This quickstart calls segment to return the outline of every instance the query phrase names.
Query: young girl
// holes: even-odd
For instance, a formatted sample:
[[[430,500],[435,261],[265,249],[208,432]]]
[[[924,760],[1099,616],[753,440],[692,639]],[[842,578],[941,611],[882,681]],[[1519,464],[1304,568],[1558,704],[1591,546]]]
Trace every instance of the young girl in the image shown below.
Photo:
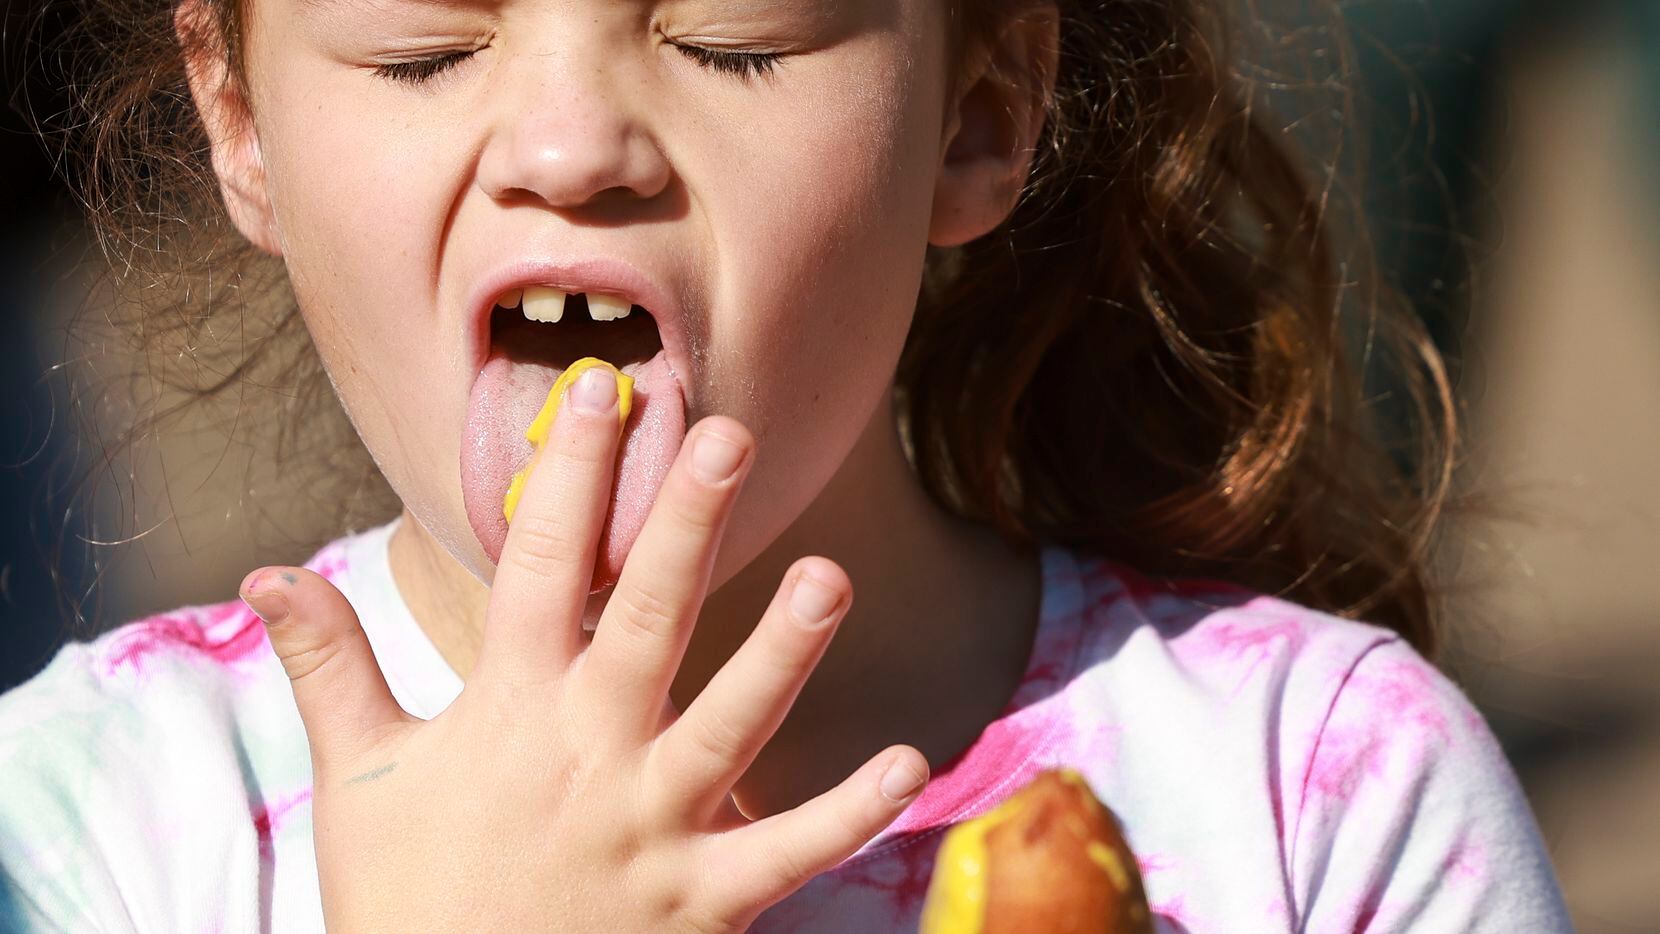
[[[1208,1],[770,0],[111,0],[91,89],[89,203],[132,234],[111,244],[125,270],[157,269],[182,303],[148,308],[145,327],[200,337],[228,317],[254,332],[250,360],[281,357],[286,293],[212,239],[221,217],[270,265],[280,260],[298,313],[344,409],[404,508],[392,524],[334,542],[303,567],[254,570],[234,602],[142,620],[63,651],[43,674],[0,701],[0,917],[14,927],[88,931],[507,930],[914,930],[939,838],[1051,766],[1073,766],[1123,821],[1159,923],[1166,931],[1566,930],[1549,863],[1514,777],[1478,714],[1419,654],[1433,643],[1424,551],[1446,460],[1427,456],[1428,487],[1398,472],[1360,406],[1348,311],[1372,309],[1367,345],[1420,353],[1422,415],[1437,416],[1446,387],[1418,331],[1348,284],[1357,269],[1333,251],[1325,203],[1235,76]],[[540,453],[523,436],[560,372],[586,355],[616,363],[637,382],[627,418],[611,371],[593,367],[566,392]],[[209,165],[217,189],[209,212],[183,182]],[[502,500],[530,466],[511,525]]]

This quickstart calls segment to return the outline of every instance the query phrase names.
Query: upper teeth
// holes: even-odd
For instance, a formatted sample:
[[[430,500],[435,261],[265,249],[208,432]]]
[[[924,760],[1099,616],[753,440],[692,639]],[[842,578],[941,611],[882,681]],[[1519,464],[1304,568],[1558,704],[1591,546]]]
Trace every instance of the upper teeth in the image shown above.
[[[588,295],[588,305],[592,319],[598,321],[617,320],[628,316],[632,306],[628,301],[613,296],[603,295]]]
[[[521,291],[515,290],[505,294],[497,304],[501,307],[509,309],[522,304],[522,311],[526,319],[539,322],[556,323],[561,320],[569,293],[548,287],[527,287]],[[628,317],[632,306],[627,300],[609,295],[591,294],[586,297],[591,319],[597,321],[609,321]]]
[[[522,291],[522,308],[524,316],[529,320],[556,323],[561,319],[568,294],[555,289],[538,287],[530,287]]]

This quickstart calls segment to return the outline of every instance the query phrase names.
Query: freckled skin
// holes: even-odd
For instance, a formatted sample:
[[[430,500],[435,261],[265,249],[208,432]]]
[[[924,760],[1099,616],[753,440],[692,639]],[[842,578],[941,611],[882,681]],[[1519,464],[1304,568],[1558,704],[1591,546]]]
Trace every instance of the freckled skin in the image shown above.
[[[723,541],[716,582],[750,560],[800,514],[844,459],[888,387],[913,309],[926,244],[941,131],[944,70],[939,3],[837,4],[835,17],[796,3],[728,28],[802,48],[764,77],[747,80],[702,69],[681,52],[640,32],[630,5],[507,3],[492,12],[447,5],[303,4],[298,0],[262,0],[256,5],[249,54],[253,104],[280,247],[305,319],[354,424],[419,527],[481,580],[494,573],[465,520],[457,468],[466,403],[477,368],[456,348],[467,325],[467,292],[502,259],[522,255],[623,256],[687,299],[684,324],[694,362],[684,381],[690,425],[711,412],[736,417],[756,435],[762,452]],[[418,47],[435,51],[493,36],[477,55],[419,89],[374,76],[364,63]],[[686,3],[665,14],[660,28],[674,36],[721,34],[715,6]],[[837,404],[812,404],[826,390]]]

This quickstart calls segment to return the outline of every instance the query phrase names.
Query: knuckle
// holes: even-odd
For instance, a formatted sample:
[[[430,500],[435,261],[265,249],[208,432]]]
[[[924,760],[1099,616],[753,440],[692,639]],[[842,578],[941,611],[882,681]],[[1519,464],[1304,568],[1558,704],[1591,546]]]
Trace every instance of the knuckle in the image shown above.
[[[746,733],[736,727],[728,717],[714,709],[709,709],[693,720],[693,739],[703,751],[723,761],[738,759],[747,753],[750,745]]]
[[[784,880],[787,886],[794,887],[817,873],[815,868],[799,851],[799,846],[792,845],[797,841],[786,839],[778,839],[772,844],[769,861],[780,878]]]
[[[813,649],[812,635],[803,631],[801,627],[792,624],[788,626],[776,626],[781,632],[775,632],[771,638],[765,640],[761,650],[756,653],[756,659],[769,684],[785,683],[790,684],[804,681],[816,665]]]
[[[695,764],[688,762],[689,750],[686,744],[662,743],[651,751],[649,768],[655,779],[651,784],[651,790],[641,798],[641,813],[646,821],[657,826],[684,826],[695,819],[698,809],[694,801],[696,794],[694,774]]]
[[[754,855],[746,850],[741,853],[717,844],[700,849],[689,863],[700,895],[690,901],[683,919],[689,930],[700,932],[734,932],[750,930],[757,916],[771,905],[775,888],[765,871],[758,877],[754,870],[756,863]]]
[[[687,882],[691,890],[680,907],[677,920],[679,928],[692,934],[725,934],[746,929],[747,925],[741,910],[716,894],[720,891],[724,880],[710,858],[697,858],[687,861]]]
[[[834,823],[836,839],[840,841],[842,849],[854,850],[875,834],[876,829],[869,826],[872,821],[872,808],[866,806],[846,806],[833,809],[831,819]]]
[[[730,914],[715,907],[695,903],[685,907],[681,915],[683,930],[691,934],[725,934],[742,929],[744,925]]]
[[[701,538],[711,535],[721,525],[726,497],[723,491],[695,488],[690,482],[677,483],[676,495],[666,498],[670,518],[676,526],[689,531]]]
[[[322,640],[309,640],[296,644],[273,646],[290,680],[297,681],[310,677],[330,666],[340,657],[344,649],[339,640],[326,639]]]
[[[617,595],[621,602],[620,620],[634,630],[634,634],[643,638],[652,638],[660,636],[675,624],[679,616],[676,602],[650,587],[635,587],[626,589]]]
[[[555,521],[530,515],[521,514],[510,532],[515,548],[504,550],[503,559],[519,562],[528,570],[544,573],[550,565],[560,568],[573,568],[580,563],[580,556],[576,553],[575,537]]]
[[[614,416],[608,416],[603,419],[583,418],[571,420],[562,437],[549,446],[547,459],[552,462],[555,471],[567,474],[572,471],[591,471],[607,464],[612,460],[614,453],[612,446],[605,443],[608,431],[615,431]]]

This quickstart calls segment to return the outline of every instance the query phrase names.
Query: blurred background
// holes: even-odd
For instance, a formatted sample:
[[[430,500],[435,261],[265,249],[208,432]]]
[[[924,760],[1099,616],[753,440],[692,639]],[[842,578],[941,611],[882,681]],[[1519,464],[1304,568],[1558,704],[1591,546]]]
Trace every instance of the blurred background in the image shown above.
[[[1488,503],[1448,529],[1447,668],[1482,707],[1507,749],[1535,808],[1580,931],[1660,931],[1660,0],[1351,0],[1345,4],[1370,155],[1363,181],[1370,222],[1390,278],[1415,302],[1453,363],[1469,436],[1459,483]],[[37,10],[8,0],[4,86],[13,105],[0,114],[0,526],[0,691],[39,670],[62,639],[166,607],[228,598],[244,570],[265,562],[297,562],[338,529],[338,513],[265,509],[258,494],[272,467],[225,425],[167,424],[132,453],[105,448],[111,402],[111,363],[65,329],[70,320],[97,323],[97,300],[77,262],[92,255],[48,160],[17,110],[51,113],[62,106],[62,89],[26,75],[16,37]],[[99,543],[95,528],[145,533],[120,547]],[[389,507],[367,490],[359,527]],[[78,608],[88,629],[66,625]]]

